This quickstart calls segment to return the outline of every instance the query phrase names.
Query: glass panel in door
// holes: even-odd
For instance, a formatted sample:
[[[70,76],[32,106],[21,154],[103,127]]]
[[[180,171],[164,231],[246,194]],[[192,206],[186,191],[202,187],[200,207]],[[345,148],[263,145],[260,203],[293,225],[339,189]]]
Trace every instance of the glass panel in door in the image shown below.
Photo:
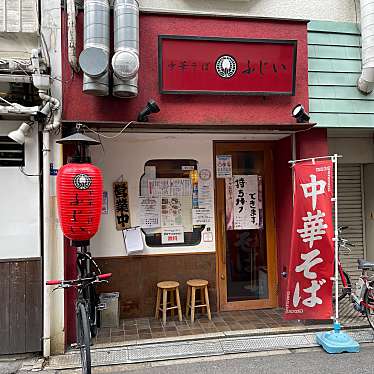
[[[232,157],[232,168],[233,180],[225,179],[225,235],[226,241],[225,245],[226,261],[227,302],[265,299],[269,298],[268,266],[266,234],[266,221],[264,215],[266,203],[263,188],[266,181],[264,159],[264,153],[261,149],[257,151],[236,151],[230,152]]]

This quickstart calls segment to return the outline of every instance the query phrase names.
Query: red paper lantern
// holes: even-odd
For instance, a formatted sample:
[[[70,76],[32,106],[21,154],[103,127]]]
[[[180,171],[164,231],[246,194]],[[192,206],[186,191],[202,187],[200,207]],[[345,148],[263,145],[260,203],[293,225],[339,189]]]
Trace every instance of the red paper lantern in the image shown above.
[[[76,246],[87,245],[89,239],[95,235],[98,230],[101,216],[103,185],[103,180],[101,172],[97,167],[89,163],[70,163],[63,166],[58,172],[56,181],[58,210],[61,228],[65,236],[77,244]]]

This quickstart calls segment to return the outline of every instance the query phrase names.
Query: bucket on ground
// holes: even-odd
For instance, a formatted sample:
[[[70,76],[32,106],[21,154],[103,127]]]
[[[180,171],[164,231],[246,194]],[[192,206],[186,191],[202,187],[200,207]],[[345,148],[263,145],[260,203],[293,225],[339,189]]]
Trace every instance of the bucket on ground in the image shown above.
[[[119,301],[119,292],[114,292],[110,293],[102,293],[99,295],[101,304],[105,304],[105,309],[101,311],[101,327],[119,327],[120,306]]]

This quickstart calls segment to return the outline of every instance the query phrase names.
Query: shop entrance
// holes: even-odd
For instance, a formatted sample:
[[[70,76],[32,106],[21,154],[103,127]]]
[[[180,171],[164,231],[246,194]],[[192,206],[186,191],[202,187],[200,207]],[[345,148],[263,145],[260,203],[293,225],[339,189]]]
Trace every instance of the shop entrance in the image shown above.
[[[216,161],[215,185],[216,189],[216,201],[217,263],[219,295],[219,306],[221,311],[267,308],[277,307],[277,292],[275,220],[272,147],[272,143],[234,142],[214,142],[214,154]],[[233,177],[224,177],[231,172]]]

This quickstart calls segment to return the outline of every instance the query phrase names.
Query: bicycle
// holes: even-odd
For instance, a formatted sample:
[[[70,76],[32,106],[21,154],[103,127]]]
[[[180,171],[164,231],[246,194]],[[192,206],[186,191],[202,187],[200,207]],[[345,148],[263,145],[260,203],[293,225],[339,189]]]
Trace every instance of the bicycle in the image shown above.
[[[339,257],[338,262],[338,268],[341,281],[342,288],[339,288],[339,295],[338,297],[339,301],[340,301],[346,297],[347,295],[351,295],[352,289],[351,281],[350,278],[349,274],[345,271],[344,271]],[[340,249],[343,248],[349,252],[352,251],[350,247],[354,247],[354,244],[345,239],[341,236],[343,230],[347,229],[349,227],[347,226],[342,226],[338,227],[338,240],[339,252],[340,254]]]
[[[356,287],[353,293],[350,277],[343,269],[342,265],[339,258],[338,265],[339,273],[342,283],[342,287],[339,293],[338,299],[342,300],[345,296],[349,295],[354,308],[356,310],[367,317],[370,326],[374,331],[374,274],[369,276],[368,271],[374,271],[374,264],[364,259],[358,259],[358,267],[362,272],[356,284]],[[349,251],[354,245],[347,240],[342,238],[341,234],[344,229],[349,228],[346,226],[338,228],[338,240],[339,248],[343,248]]]
[[[78,293],[76,303],[76,321],[77,343],[72,345],[80,350],[82,369],[82,374],[91,374],[91,353],[90,351],[91,339],[96,336],[98,327],[100,329],[100,311],[105,309],[105,305],[100,303],[99,298],[95,289],[96,285],[102,283],[108,283],[107,279],[111,277],[112,273],[101,274],[101,270],[91,256],[90,252],[87,251],[87,247],[82,247],[77,252],[77,260],[78,278],[71,280],[50,280],[45,283],[48,285],[58,285],[54,290],[73,287],[77,289]],[[92,264],[96,270],[91,269]]]

